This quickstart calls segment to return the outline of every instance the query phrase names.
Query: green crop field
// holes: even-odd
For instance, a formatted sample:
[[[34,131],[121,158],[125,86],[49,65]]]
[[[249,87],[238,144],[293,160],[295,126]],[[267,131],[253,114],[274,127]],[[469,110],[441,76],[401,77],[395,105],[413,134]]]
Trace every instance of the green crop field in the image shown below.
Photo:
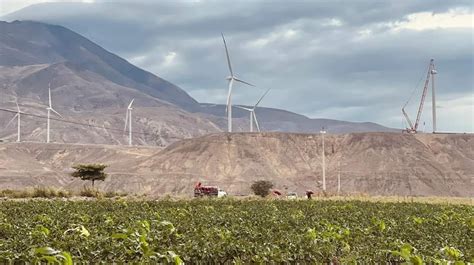
[[[401,263],[407,261],[415,264],[456,262],[460,264],[474,261],[474,210],[472,205],[458,205],[411,203],[389,203],[353,201],[295,201],[273,200],[206,200],[159,201],[102,200],[86,201],[38,200],[13,201],[7,200],[0,203],[0,263],[29,262],[34,263],[43,262],[71,264],[76,262],[99,263],[123,262],[144,263],[246,263],[330,263]]]

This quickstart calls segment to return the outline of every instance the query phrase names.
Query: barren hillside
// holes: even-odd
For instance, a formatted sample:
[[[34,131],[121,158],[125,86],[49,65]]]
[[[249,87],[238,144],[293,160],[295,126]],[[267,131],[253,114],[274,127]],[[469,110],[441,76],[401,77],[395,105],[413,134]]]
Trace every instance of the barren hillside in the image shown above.
[[[261,133],[237,133],[233,134],[214,134],[177,142],[162,150],[157,148],[113,146],[19,143],[0,144],[0,187],[5,188],[20,188],[46,185],[80,188],[83,184],[79,181],[73,181],[68,175],[72,164],[80,162],[99,162],[109,164],[108,172],[112,177],[99,185],[102,189],[154,195],[172,194],[179,195],[191,195],[193,184],[198,181],[221,186],[231,194],[250,194],[249,187],[253,180],[264,179],[273,181],[276,188],[285,191],[296,191],[301,194],[307,189],[321,191],[321,160],[322,150],[320,134]],[[355,133],[351,134],[326,136],[327,188],[330,192],[336,191],[338,171],[341,175],[342,193],[365,193],[383,195],[405,195],[472,196],[472,182],[474,175],[474,135],[454,135],[430,134],[408,135],[393,133]]]

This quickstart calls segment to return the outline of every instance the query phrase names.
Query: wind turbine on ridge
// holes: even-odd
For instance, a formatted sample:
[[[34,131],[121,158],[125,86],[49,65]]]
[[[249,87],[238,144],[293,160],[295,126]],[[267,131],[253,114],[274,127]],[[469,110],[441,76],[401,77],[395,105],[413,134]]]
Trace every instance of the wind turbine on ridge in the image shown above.
[[[258,105],[270,90],[270,89],[271,88],[267,89],[265,93],[264,93],[253,107],[254,108],[249,108],[241,106],[235,106],[238,108],[249,111],[250,115],[250,132],[253,132],[253,125],[254,121],[257,128],[257,131],[260,132],[260,129],[258,121],[255,113],[255,109],[256,109]]]
[[[227,101],[226,108],[228,123],[228,132],[232,132],[232,90],[234,81],[242,83],[253,87],[256,85],[251,84],[240,79],[235,76],[232,68],[229,54],[224,35],[221,33],[225,48],[227,61],[230,74],[226,79],[229,80],[228,91]]]
[[[13,122],[16,117],[17,119],[17,142],[20,142],[21,140],[21,113],[22,113],[19,107],[18,103],[17,98],[15,98],[15,102],[17,107],[17,112],[13,118],[9,121],[5,128],[6,128]]]
[[[50,82],[48,85],[49,104],[50,105],[46,108],[47,110],[47,141],[45,142],[49,143],[50,141],[50,117],[51,111],[58,115],[59,117],[63,118],[57,111],[52,108],[52,102],[51,95]]]
[[[126,132],[127,127],[127,123],[129,126],[129,146],[133,145],[132,144],[132,109],[133,111],[132,105],[134,101],[134,99],[133,98],[127,108],[126,117],[125,121],[124,132]]]

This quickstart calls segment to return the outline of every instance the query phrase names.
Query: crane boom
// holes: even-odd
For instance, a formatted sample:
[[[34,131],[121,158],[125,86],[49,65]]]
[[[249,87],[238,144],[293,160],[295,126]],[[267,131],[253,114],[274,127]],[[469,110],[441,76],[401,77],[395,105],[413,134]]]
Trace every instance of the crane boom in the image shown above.
[[[411,129],[412,127],[413,129],[413,125],[406,112],[403,106],[402,111],[402,112],[406,119]]]
[[[428,70],[426,79],[424,85],[422,96],[418,111],[415,123],[414,130],[417,131],[417,130],[421,116],[422,111],[427,93],[429,82],[434,66],[434,59],[431,59],[430,62]]]
[[[416,118],[414,126],[404,109],[406,105],[402,108],[402,112],[406,119],[410,127],[406,129],[406,131],[412,133],[416,133],[417,131],[421,116],[428,89],[430,80],[430,76],[432,78],[432,82],[434,82],[434,81],[433,75],[437,73],[435,69],[434,68],[434,59],[431,59],[430,62],[428,69],[426,78],[424,84],[423,91],[421,99]],[[433,94],[434,92],[434,83],[433,84]],[[433,100],[434,102],[434,98],[433,96]]]

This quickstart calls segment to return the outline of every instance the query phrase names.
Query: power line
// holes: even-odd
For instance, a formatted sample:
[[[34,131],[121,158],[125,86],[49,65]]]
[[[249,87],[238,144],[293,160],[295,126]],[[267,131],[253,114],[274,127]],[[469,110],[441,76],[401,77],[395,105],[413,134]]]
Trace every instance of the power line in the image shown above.
[[[124,130],[119,129],[110,127],[106,127],[105,125],[101,126],[92,124],[78,122],[69,120],[61,119],[53,117],[50,117],[51,120],[59,121],[60,122],[78,125],[90,127],[95,128],[102,129],[124,133]],[[22,116],[23,115],[35,117],[43,119],[47,119],[47,116],[45,116],[37,114],[28,113],[24,112],[20,112]],[[134,134],[146,135],[151,136],[155,136],[158,134],[154,134],[143,132],[134,132]],[[0,111],[7,112],[15,114],[18,112],[13,110],[8,109],[0,108]]]
[[[421,76],[420,78],[414,87],[408,99],[404,105],[404,107],[408,105],[409,101],[410,102],[414,95],[416,91],[419,86],[425,75],[425,70],[423,70],[422,74],[421,72]]]

